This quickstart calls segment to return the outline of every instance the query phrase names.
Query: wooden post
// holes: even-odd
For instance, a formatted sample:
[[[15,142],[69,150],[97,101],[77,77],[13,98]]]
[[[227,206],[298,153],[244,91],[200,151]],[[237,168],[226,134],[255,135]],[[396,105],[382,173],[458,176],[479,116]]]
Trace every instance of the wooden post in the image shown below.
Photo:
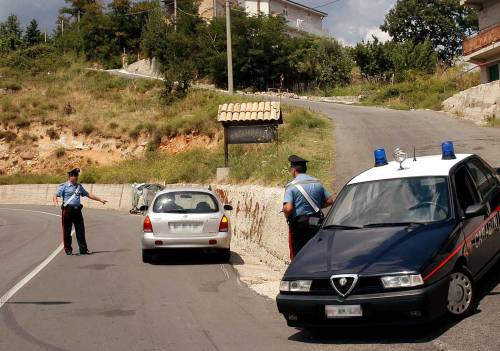
[[[227,125],[224,124],[224,165],[227,169],[228,165],[228,140],[227,133],[228,129]]]

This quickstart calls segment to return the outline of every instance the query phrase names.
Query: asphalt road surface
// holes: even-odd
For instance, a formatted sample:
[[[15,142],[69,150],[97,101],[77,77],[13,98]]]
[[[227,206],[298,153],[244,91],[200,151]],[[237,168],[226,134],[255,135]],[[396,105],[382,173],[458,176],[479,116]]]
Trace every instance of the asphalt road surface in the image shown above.
[[[193,252],[172,253],[158,258],[157,264],[143,264],[140,258],[140,230],[141,217],[118,212],[85,209],[88,244],[95,253],[89,256],[66,256],[60,252],[4,304],[0,302],[0,350],[110,350],[359,350],[499,350],[500,306],[499,265],[480,283],[482,298],[478,313],[460,322],[441,321],[426,328],[384,328],[333,330],[314,339],[306,332],[286,327],[284,320],[277,312],[274,301],[259,296],[241,284],[231,265],[217,262],[209,256]],[[0,298],[25,277],[60,245],[60,218],[51,214],[58,214],[57,207],[2,205],[0,209]],[[233,265],[242,264],[241,258],[234,253],[232,259]]]
[[[379,108],[355,106],[290,99],[283,99],[283,103],[309,108],[322,113],[334,121],[336,142],[335,187],[337,191],[357,173],[374,166],[373,151],[379,147],[385,147],[388,159],[392,159],[392,150],[397,147],[403,148],[407,153],[409,158],[413,156],[413,146],[416,150],[416,155],[422,155],[441,154],[441,142],[448,140],[454,141],[455,153],[475,153],[482,157],[494,167],[500,167],[500,128],[481,127],[467,121],[457,119],[440,112],[419,110],[413,111],[402,111]]]

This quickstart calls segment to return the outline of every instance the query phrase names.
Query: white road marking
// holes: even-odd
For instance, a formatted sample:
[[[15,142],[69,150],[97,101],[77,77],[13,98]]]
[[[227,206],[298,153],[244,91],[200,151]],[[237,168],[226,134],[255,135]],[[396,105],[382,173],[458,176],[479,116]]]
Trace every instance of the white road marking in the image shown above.
[[[0,297],[0,309],[6,303],[23,287],[42,270],[62,251],[64,246],[62,242],[51,254],[28,274],[20,281],[9,290],[4,295]],[[40,213],[59,217],[61,216],[56,214],[41,211],[29,210],[9,208],[0,207],[0,210],[8,210],[19,211]],[[73,237],[74,229],[71,234]]]

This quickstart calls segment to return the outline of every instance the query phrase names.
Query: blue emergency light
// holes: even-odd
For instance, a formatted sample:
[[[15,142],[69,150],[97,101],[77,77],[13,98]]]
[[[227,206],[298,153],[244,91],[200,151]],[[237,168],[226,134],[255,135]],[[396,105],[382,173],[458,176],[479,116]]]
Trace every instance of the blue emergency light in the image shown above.
[[[375,167],[383,166],[388,164],[387,158],[386,156],[385,149],[383,148],[379,148],[374,151],[375,163]]]
[[[445,160],[456,159],[456,155],[455,157],[453,142],[451,141],[446,141],[442,143],[442,159]]]

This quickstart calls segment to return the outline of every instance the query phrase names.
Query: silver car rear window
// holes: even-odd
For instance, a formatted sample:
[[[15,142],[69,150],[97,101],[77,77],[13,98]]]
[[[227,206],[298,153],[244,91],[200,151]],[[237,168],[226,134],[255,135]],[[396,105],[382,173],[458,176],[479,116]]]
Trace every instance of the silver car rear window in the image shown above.
[[[217,202],[213,195],[204,192],[186,191],[179,191],[175,192],[170,192],[159,195],[156,199],[153,206],[153,212],[158,213],[215,213],[219,211],[219,207]]]

